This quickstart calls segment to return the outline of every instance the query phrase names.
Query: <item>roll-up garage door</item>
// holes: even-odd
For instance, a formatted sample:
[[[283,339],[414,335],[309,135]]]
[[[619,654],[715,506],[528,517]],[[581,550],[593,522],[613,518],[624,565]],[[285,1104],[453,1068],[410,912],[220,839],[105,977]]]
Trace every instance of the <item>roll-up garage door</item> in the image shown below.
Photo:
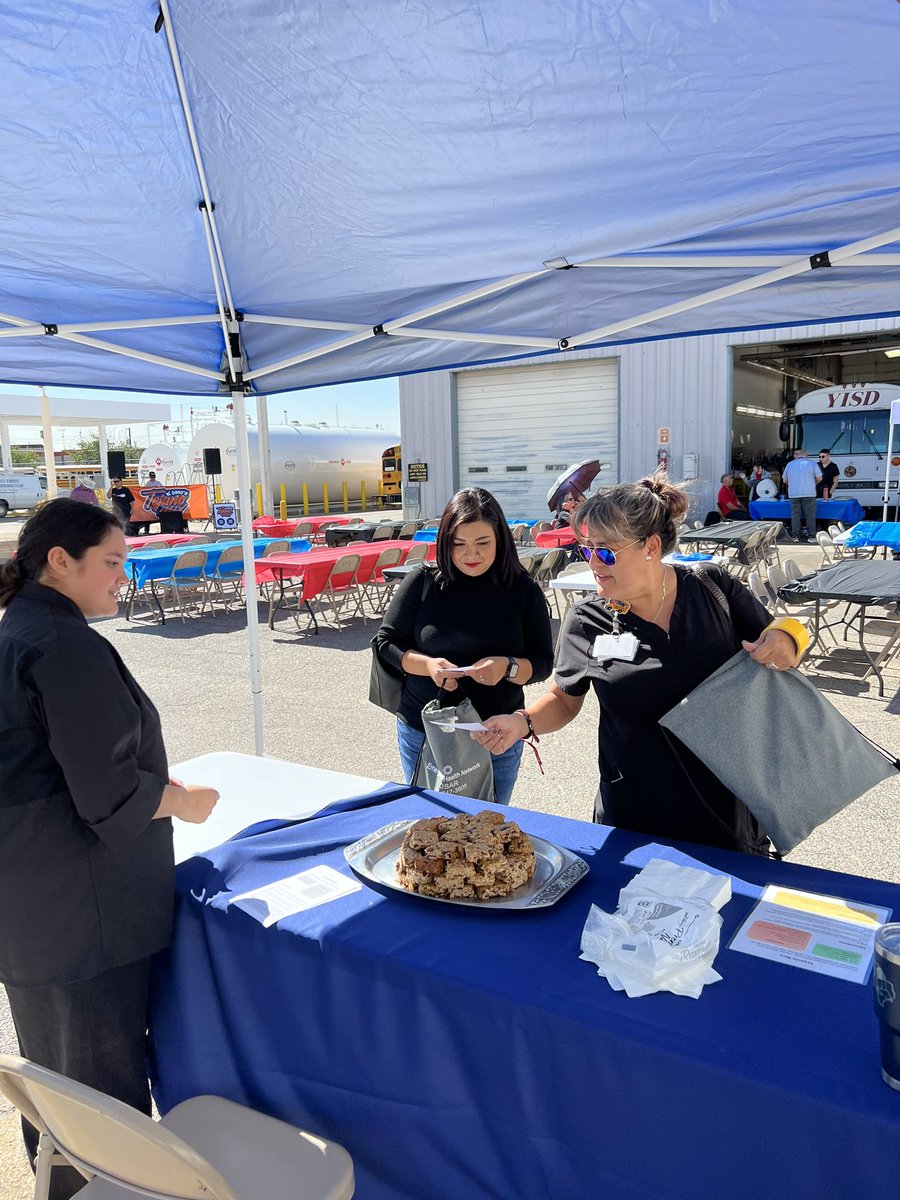
[[[509,518],[547,518],[546,492],[556,476],[571,465],[593,457],[612,465],[599,476],[598,485],[618,481],[618,360],[606,358],[555,364],[463,371],[456,374],[459,487],[482,486],[495,495]]]

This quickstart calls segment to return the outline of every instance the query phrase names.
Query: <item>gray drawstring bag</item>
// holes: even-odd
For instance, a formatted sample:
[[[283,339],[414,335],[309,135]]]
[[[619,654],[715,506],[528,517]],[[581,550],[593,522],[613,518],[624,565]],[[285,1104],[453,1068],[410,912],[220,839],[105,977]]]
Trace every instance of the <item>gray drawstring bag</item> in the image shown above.
[[[740,651],[666,714],[658,722],[696,755],[745,805],[758,820],[779,853],[787,853],[819,826],[875,785],[898,774],[900,762],[863,735],[798,671],[770,671]]]
[[[488,802],[494,802],[493,770],[490,752],[466,733],[444,730],[440,725],[454,722],[473,723],[481,720],[470,700],[464,697],[456,706],[442,707],[441,692],[438,698],[426,704],[422,711],[425,740],[418,759],[412,783],[416,786]]]

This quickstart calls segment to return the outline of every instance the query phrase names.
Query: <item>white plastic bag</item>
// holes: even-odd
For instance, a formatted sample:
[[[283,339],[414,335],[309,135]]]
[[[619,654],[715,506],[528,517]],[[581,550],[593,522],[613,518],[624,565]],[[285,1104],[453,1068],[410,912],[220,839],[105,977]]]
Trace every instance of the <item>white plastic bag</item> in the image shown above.
[[[625,990],[629,998],[664,990],[698,999],[704,985],[722,979],[712,966],[719,948],[721,921],[718,911],[731,897],[730,878],[680,866],[655,858],[620,891],[618,910],[612,915],[592,905],[581,937],[581,958],[596,964],[599,972],[615,990]]]

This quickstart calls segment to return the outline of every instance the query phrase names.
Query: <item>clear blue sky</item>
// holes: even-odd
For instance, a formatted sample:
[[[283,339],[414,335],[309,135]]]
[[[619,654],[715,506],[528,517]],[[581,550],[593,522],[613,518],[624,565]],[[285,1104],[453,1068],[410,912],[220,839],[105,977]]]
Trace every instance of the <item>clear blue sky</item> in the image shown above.
[[[288,421],[325,422],[331,425],[372,426],[379,425],[388,430],[399,431],[398,379],[390,379],[330,386],[271,396],[268,403],[270,424],[282,424],[286,409]],[[110,391],[93,392],[89,389],[50,388],[47,395],[72,398],[94,394],[99,399],[122,402],[127,413],[127,401],[170,403],[174,425],[178,424],[182,407],[187,424],[191,407],[196,411],[211,409],[214,402],[224,407],[228,398],[164,395]],[[10,434],[14,443],[39,441],[36,427],[13,427]],[[39,395],[39,388],[1,384],[0,391],[5,394]],[[76,426],[65,430],[65,445],[71,448],[76,445],[81,433]],[[131,431],[138,444],[145,439],[146,426],[139,426]],[[255,420],[255,402],[248,398],[248,411]],[[61,429],[58,435],[57,448],[63,448]],[[122,435],[111,429],[111,438]],[[96,431],[85,430],[90,437]]]

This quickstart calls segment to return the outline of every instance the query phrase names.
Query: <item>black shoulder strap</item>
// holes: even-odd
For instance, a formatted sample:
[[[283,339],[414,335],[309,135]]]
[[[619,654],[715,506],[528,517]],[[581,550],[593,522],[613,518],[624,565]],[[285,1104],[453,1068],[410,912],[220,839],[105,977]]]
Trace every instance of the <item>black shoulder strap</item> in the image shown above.
[[[731,612],[729,603],[725,594],[715,581],[711,578],[705,569],[702,568],[696,573],[702,586],[706,588],[716,601],[719,606],[731,621]]]

